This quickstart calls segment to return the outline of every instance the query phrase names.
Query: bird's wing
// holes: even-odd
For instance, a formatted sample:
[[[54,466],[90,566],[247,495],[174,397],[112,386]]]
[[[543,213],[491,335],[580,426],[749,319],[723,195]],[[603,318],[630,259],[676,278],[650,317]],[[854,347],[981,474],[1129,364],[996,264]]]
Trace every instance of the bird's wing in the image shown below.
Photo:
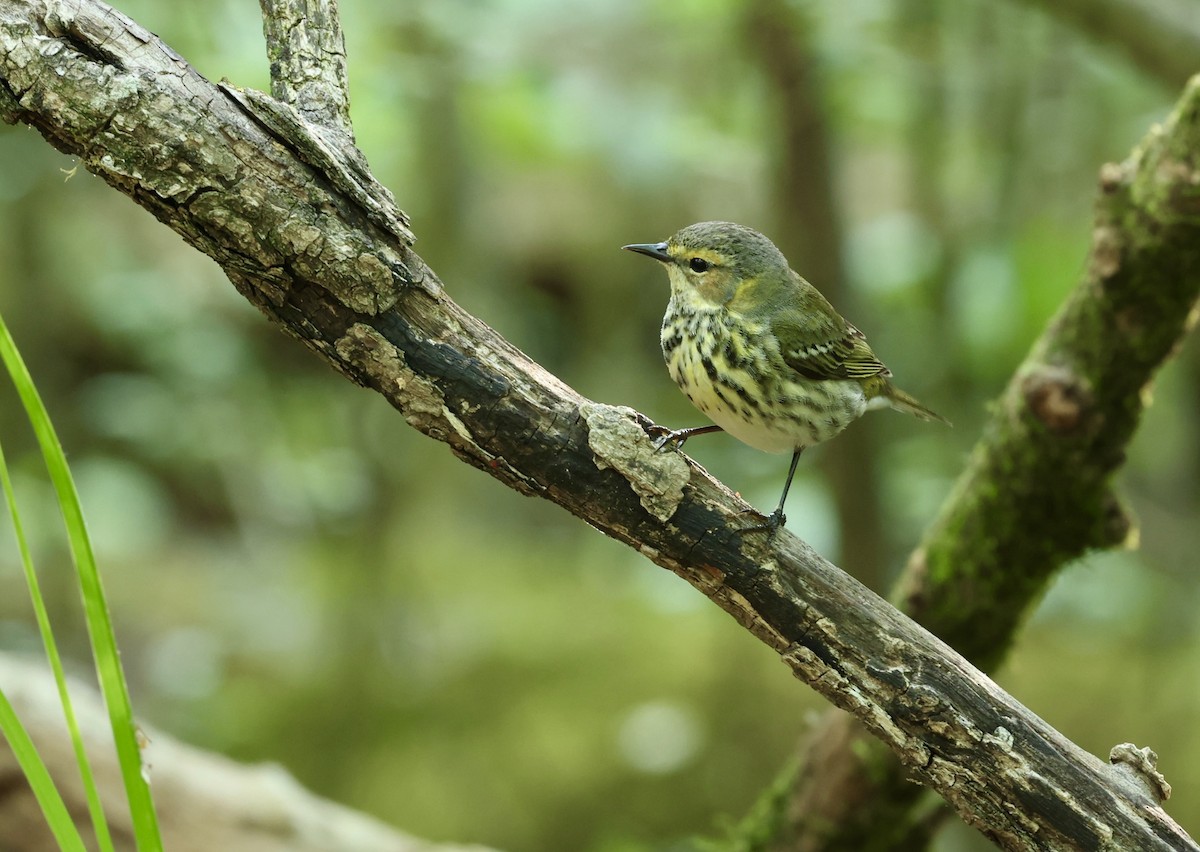
[[[794,309],[777,312],[771,321],[772,329],[780,343],[782,357],[791,368],[806,378],[816,380],[841,379],[863,379],[878,375],[890,376],[891,372],[875,355],[862,333],[833,310],[819,293],[812,289],[820,304],[810,297]]]

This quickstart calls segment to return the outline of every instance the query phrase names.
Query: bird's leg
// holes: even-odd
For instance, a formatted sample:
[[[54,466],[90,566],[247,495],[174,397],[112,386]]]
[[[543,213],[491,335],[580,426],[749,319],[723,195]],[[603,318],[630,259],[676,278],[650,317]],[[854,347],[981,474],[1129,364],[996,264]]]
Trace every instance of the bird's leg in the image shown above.
[[[773,537],[777,530],[785,524],[786,518],[783,511],[786,498],[792,482],[803,447],[795,450],[792,459],[782,495],[776,508],[766,519],[764,523],[745,528],[741,532],[764,531],[768,532],[768,538]]]
[[[660,433],[654,442],[655,449],[661,449],[672,443],[676,449],[681,449],[686,441],[692,436],[722,431],[722,427],[714,425],[671,430],[657,425],[651,425],[650,431]]]

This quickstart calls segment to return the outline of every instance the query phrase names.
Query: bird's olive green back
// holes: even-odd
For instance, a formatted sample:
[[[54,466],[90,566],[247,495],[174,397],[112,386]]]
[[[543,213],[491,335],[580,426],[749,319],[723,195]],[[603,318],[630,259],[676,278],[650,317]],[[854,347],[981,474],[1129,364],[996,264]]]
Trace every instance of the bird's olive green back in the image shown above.
[[[729,283],[726,309],[747,319],[767,324],[779,342],[780,352],[787,364],[806,378],[814,380],[839,379],[864,379],[891,373],[875,355],[862,334],[842,317],[816,288],[790,268],[785,257],[767,237],[748,227],[726,222],[701,222],[682,229],[668,241],[677,262],[686,264],[689,251],[721,265]]]

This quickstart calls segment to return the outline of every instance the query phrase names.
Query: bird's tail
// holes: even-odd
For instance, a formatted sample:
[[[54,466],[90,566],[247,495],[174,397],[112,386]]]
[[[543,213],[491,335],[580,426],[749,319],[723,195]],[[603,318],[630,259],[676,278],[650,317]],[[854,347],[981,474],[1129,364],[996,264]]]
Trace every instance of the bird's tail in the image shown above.
[[[881,394],[893,409],[913,415],[922,420],[940,422],[948,426],[952,425],[948,420],[926,407],[913,397],[905,392],[889,384],[885,391]]]

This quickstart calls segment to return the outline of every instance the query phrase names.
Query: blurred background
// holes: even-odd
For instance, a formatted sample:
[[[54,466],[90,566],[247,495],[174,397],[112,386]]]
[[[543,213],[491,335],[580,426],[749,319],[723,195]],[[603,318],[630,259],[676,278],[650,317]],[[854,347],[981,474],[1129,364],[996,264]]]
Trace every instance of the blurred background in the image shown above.
[[[23,128],[0,128],[0,308],[50,406],[82,492],[140,717],[193,743],[248,761],[279,761],[312,789],[422,836],[524,850],[675,850],[742,817],[826,706],[767,650],[688,585],[549,504],[512,493],[413,431],[379,397],[351,385],[249,308],[214,265],[129,201]],[[698,219],[732,219],[764,230],[866,335],[905,388],[955,423],[952,431],[889,413],[873,414],[804,459],[789,504],[789,528],[876,589],[886,590],[957,475],[994,398],[1084,267],[1099,165],[1122,159],[1177,98],[1189,68],[1172,41],[1147,46],[1136,25],[1088,25],[1017,0],[854,0],[839,5],[756,0],[559,3],[548,0],[453,0],[400,4],[342,0],[356,135],[375,172],[411,217],[421,252],[454,298],[589,398],[634,407],[671,428],[704,422],[666,376],[657,341],[668,288],[662,270],[618,246],[657,240]],[[1196,417],[1200,402],[1200,356],[1191,342],[1163,373],[1120,484],[1142,523],[1140,551],[1098,554],[1066,568],[1030,618],[998,680],[1079,745],[1103,757],[1119,741],[1153,746],[1176,793],[1167,810],[1200,835],[1200,588]],[[119,0],[120,9],[161,36],[209,78],[269,88],[256,3]],[[78,669],[87,671],[86,639],[52,494],[8,383],[0,389],[0,426],[59,632]],[[715,435],[690,442],[688,452],[757,507],[774,505],[787,462]],[[39,645],[10,530],[0,523],[0,649],[36,653]],[[1138,0],[1147,22],[1181,38],[1200,27],[1200,3]],[[988,848],[970,830],[951,824],[937,842],[943,852]]]

